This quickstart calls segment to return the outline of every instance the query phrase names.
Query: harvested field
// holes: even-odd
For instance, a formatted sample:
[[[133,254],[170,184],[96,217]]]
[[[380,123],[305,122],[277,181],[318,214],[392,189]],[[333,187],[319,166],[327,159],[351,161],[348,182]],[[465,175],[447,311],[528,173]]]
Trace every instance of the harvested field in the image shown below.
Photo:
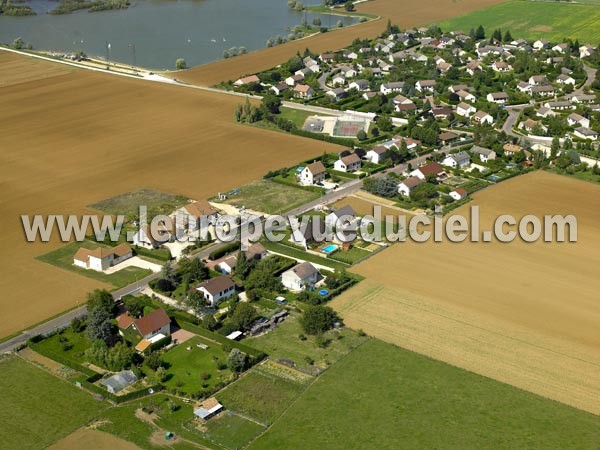
[[[49,447],[48,450],[78,450],[86,448],[92,448],[96,450],[136,450],[140,448],[129,442],[104,432],[86,428],[81,428],[64,438]]]
[[[11,52],[0,51],[0,67],[2,67],[2,72],[0,76],[0,88],[3,87],[35,81],[59,76],[74,72],[79,69],[67,65],[55,64],[50,65],[36,58],[24,58]]]
[[[357,11],[380,16],[381,20],[374,20],[361,24],[299,40],[275,47],[265,49],[242,56],[197,67],[187,71],[177,73],[177,78],[191,83],[203,85],[214,85],[222,81],[234,80],[245,74],[255,73],[275,66],[290,58],[298,51],[302,52],[307,48],[314,52],[319,53],[329,50],[335,50],[350,44],[356,38],[375,37],[384,30],[388,19],[393,23],[403,27],[410,27],[422,25],[460,15],[498,3],[503,0],[432,0],[425,2],[414,0],[408,0],[401,2],[394,0],[375,0],[356,5]]]
[[[475,243],[408,243],[398,244],[354,268],[367,279],[331,303],[341,314],[346,324],[393,343],[552,399],[595,413],[600,415],[600,298],[600,279],[597,275],[597,257],[600,246],[597,224],[600,219],[600,186],[542,172],[536,172],[503,183],[475,194],[472,204],[480,205],[482,231],[500,214],[513,214],[516,218],[528,214],[574,214],[578,220],[579,241],[575,244]],[[456,213],[468,214],[467,207],[461,207]]]
[[[326,152],[338,152],[340,147],[314,140],[237,125],[232,120],[237,98],[195,90],[79,70],[67,74],[0,88],[0,109],[3,113],[3,132],[0,136],[0,176],[3,197],[0,206],[1,245],[3,252],[0,268],[4,275],[0,281],[0,290],[4,293],[0,306],[0,336],[5,336],[67,309],[83,299],[87,290],[101,286],[99,282],[55,268],[33,259],[63,245],[59,242],[29,244],[25,240],[20,221],[20,214],[69,214],[92,213],[84,207],[139,188],[149,188],[183,195],[197,199],[206,198],[259,178],[268,171]],[[15,77],[14,70],[20,71],[19,66],[0,64],[0,84]],[[54,63],[39,61],[51,72],[57,70]]]

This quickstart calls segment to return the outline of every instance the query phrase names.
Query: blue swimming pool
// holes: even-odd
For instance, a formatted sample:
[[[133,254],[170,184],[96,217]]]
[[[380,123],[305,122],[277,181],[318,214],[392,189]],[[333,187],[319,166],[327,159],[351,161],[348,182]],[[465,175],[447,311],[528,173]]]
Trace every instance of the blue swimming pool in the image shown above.
[[[339,246],[335,244],[332,244],[328,245],[321,250],[323,253],[328,254],[335,252],[337,249],[338,251]]]
[[[327,296],[329,293],[330,292],[326,289],[322,289],[318,291],[318,294],[323,297]]]

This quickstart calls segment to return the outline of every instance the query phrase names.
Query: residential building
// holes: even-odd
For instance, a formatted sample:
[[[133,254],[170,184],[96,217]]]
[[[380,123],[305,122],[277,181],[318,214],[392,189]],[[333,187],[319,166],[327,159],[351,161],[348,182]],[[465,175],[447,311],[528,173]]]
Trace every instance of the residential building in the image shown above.
[[[326,169],[321,161],[316,161],[303,168],[299,175],[299,180],[300,184],[305,185],[312,185],[323,182],[325,178],[326,173]]]
[[[222,301],[230,298],[235,295],[235,284],[229,277],[222,275],[210,279],[203,282],[194,288],[210,303],[211,306],[215,306]]]
[[[467,152],[463,151],[457,152],[459,153],[450,154],[442,161],[442,165],[448,166],[454,168],[464,168],[470,166],[470,157]]]
[[[416,176],[410,176],[398,184],[398,193],[404,196],[409,196],[415,187],[424,182],[424,180]]]
[[[465,198],[468,196],[468,192],[463,188],[459,188],[449,193],[450,197],[457,201]]]
[[[435,162],[431,162],[422,166],[410,173],[411,176],[415,176],[423,180],[426,180],[428,176],[434,176],[438,179],[444,179],[448,177],[443,167],[439,164]]]
[[[344,172],[355,172],[361,168],[361,160],[359,156],[353,153],[344,157],[340,157],[334,164],[334,170]]]
[[[496,158],[496,154],[493,150],[475,145],[475,146],[472,147],[471,152],[472,154],[476,154],[483,163],[487,162]]]
[[[375,164],[381,164],[383,160],[386,157],[388,149],[385,147],[380,145],[375,147],[367,152],[365,156],[367,160]]]
[[[343,207],[335,210],[328,214],[325,218],[325,224],[333,229],[337,224],[339,219],[343,217],[344,219],[348,219],[349,223],[356,220],[356,212],[351,206],[347,205]]]
[[[101,272],[122,262],[132,257],[133,255],[133,250],[126,244],[121,244],[111,248],[107,248],[99,247],[93,250],[90,250],[82,247],[78,249],[73,258],[73,264],[78,267]]]
[[[308,288],[309,289],[313,288],[320,278],[320,273],[310,262],[303,262],[286,271],[282,275],[282,284],[288,289],[292,291],[302,291]]]

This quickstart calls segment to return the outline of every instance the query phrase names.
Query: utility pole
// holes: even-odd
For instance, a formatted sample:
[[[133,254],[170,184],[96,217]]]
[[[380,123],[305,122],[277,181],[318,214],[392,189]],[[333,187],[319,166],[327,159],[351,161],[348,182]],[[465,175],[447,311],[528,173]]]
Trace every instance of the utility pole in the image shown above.
[[[133,65],[134,71],[137,66],[136,61],[136,53],[135,44],[129,44],[130,49],[131,47],[132,53],[132,57]]]
[[[111,44],[107,41],[105,41],[106,49],[106,69],[109,70],[110,52]]]

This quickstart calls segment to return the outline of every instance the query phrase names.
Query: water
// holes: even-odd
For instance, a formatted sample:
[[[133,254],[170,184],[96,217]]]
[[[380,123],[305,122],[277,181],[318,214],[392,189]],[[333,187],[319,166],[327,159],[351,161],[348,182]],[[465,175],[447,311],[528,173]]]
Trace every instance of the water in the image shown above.
[[[287,28],[299,25],[305,13],[291,11],[287,6],[287,0],[144,0],[135,2],[126,10],[98,12],[79,11],[66,15],[50,15],[45,13],[54,7],[54,2],[42,0],[33,0],[29,3],[39,15],[30,17],[16,17],[0,16],[0,42],[9,43],[19,36],[33,45],[35,49],[73,52],[81,50],[94,57],[107,57],[106,42],[110,43],[109,59],[129,64],[136,62],[139,66],[156,69],[173,69],[177,58],[184,58],[189,66],[202,64],[222,59],[223,51],[233,47],[246,47],[248,51],[264,48],[268,39],[278,36],[287,37]],[[356,22],[356,18],[306,13],[307,22],[311,24],[313,18],[320,17],[323,26],[335,27],[339,19],[346,26]],[[316,0],[311,4],[321,3]]]

